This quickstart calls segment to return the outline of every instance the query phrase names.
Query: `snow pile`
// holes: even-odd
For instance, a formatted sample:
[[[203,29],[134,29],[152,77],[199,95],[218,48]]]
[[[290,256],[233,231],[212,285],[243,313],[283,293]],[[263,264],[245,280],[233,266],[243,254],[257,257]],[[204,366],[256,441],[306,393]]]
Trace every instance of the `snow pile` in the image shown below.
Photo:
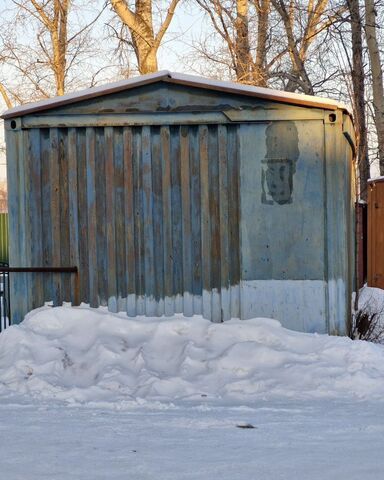
[[[46,307],[30,313],[21,325],[9,328],[0,335],[0,396],[14,392],[31,395],[37,398],[58,399],[70,402],[138,402],[155,401],[176,403],[183,401],[228,404],[250,404],[257,400],[276,398],[312,399],[319,398],[384,398],[384,346],[325,335],[305,334],[284,329],[279,322],[270,319],[234,320],[221,324],[213,324],[199,317],[186,318],[181,315],[164,319],[139,317],[132,319],[100,309],[62,307],[53,309]]]
[[[375,313],[379,315],[380,317],[384,317],[384,290],[377,288],[365,286],[359,291],[359,308],[364,310],[371,314]]]

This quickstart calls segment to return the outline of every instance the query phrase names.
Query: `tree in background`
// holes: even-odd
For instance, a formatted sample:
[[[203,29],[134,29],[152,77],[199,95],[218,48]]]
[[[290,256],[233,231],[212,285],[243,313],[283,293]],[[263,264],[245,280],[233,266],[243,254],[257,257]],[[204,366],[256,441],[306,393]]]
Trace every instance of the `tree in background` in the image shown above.
[[[363,38],[362,17],[359,4],[359,0],[346,0],[349,13],[349,18],[351,33],[352,52],[351,77],[353,89],[351,98],[354,112],[358,152],[358,159],[360,194],[362,198],[366,199],[367,181],[369,178],[369,164],[367,138],[366,115],[365,82],[365,77],[363,55]]]
[[[230,77],[241,83],[267,87],[268,74],[267,69],[268,34],[270,5],[270,0],[195,0],[209,18],[215,34],[200,42],[197,48],[200,59],[205,62],[216,64],[217,67],[225,67],[229,72]],[[219,42],[215,41],[217,36]]]
[[[285,90],[290,91],[299,91],[311,95],[315,94],[313,83],[310,78],[307,63],[310,53],[310,48],[316,41],[318,36],[333,25],[333,23],[340,20],[340,16],[344,9],[343,7],[332,10],[327,10],[329,5],[329,0],[319,0],[316,2],[310,0],[306,3],[301,1],[293,0],[287,2],[284,0],[271,0],[273,6],[283,22],[285,37],[287,43],[286,47],[289,57],[291,65],[290,69],[279,74],[286,79]]]
[[[156,34],[155,31],[153,12],[153,4],[152,0],[136,0],[134,8],[130,6],[130,2],[126,0],[110,0],[113,9],[118,16],[121,23],[121,27],[119,30],[115,29],[115,33],[120,43],[120,47],[126,44],[132,46],[137,60],[138,70],[140,74],[154,73],[158,70],[157,54],[162,41],[170,25],[175,12],[176,7],[180,0],[171,0],[166,11],[164,20],[160,20],[160,25]],[[129,36],[126,35],[127,31],[129,32]]]
[[[54,95],[63,95],[69,87],[73,89],[84,85],[84,80],[91,71],[91,77],[85,82],[87,86],[92,85],[99,70],[98,65],[94,65],[89,69],[84,69],[96,48],[94,41],[91,37],[91,29],[102,13],[90,8],[91,2],[87,0],[12,0],[13,8],[8,10],[1,28],[1,47],[0,63],[7,66],[9,82],[3,82],[0,91],[8,106]]]
[[[320,90],[324,83],[333,75],[320,76],[313,66],[321,57],[323,46],[320,37],[324,40],[327,31],[335,22],[339,22],[346,6],[337,6],[329,8],[329,0],[307,1],[291,0],[195,0],[209,19],[213,33],[198,43],[196,50],[205,64],[226,66],[230,72],[228,76],[239,82],[262,86],[273,86],[290,91],[298,91],[313,95],[316,87]],[[310,77],[316,78],[314,83]]]
[[[377,13],[376,7],[373,0],[365,0],[365,31],[368,53],[370,64],[371,77],[372,81],[373,113],[377,137],[379,167],[380,175],[384,175],[384,99],[383,76],[383,65],[380,53],[380,48],[377,31],[378,30]]]
[[[267,0],[266,4],[258,0],[195,0],[210,21],[211,29],[195,47],[196,52],[206,66],[199,71],[213,71],[215,76],[223,75],[227,69],[227,77],[240,82],[272,87],[309,94],[326,94],[353,105],[358,145],[358,157],[360,192],[364,199],[367,179],[370,175],[367,120],[371,105],[373,114],[381,173],[384,174],[384,110],[383,87],[383,42],[378,36],[378,10],[384,6],[371,0],[365,0],[365,10],[358,0]],[[368,57],[370,61],[370,68],[367,72]],[[367,80],[372,78],[372,86]],[[372,99],[367,94],[372,92]]]

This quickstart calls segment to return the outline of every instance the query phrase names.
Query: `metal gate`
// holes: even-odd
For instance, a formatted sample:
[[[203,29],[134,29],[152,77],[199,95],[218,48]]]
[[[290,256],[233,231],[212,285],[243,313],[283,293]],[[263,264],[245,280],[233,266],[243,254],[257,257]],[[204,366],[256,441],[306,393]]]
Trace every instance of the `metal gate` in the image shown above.
[[[68,267],[55,266],[51,267],[11,267],[5,263],[0,263],[0,332],[11,325],[11,313],[10,290],[9,276],[11,272],[12,274],[19,273],[47,273],[60,274],[58,273],[69,274],[78,274],[78,269],[76,266]]]
[[[9,272],[1,269],[0,274],[0,332],[6,328],[11,325],[10,308],[10,299],[9,276]],[[8,264],[4,263],[0,263],[0,267],[7,268]]]

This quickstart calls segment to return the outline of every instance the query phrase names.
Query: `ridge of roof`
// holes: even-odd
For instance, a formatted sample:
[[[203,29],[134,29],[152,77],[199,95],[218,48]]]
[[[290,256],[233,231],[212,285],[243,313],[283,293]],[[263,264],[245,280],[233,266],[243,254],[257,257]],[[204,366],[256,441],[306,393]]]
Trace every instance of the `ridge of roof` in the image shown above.
[[[200,88],[253,97],[266,99],[288,104],[335,110],[339,108],[345,111],[351,115],[350,109],[337,101],[325,98],[276,90],[268,88],[245,85],[227,81],[213,80],[197,76],[163,70],[158,72],[144,75],[107,84],[47,99],[14,107],[5,111],[0,118],[7,119],[32,113],[44,111],[61,106],[72,104],[82,101],[110,94],[161,81]]]

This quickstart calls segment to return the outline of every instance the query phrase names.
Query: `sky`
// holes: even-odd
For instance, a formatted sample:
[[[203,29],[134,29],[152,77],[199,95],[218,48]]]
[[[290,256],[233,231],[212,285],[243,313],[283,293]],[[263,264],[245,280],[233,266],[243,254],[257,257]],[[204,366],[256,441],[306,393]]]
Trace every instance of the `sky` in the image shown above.
[[[158,54],[159,69],[165,69],[187,73],[197,73],[189,64],[194,62],[190,60],[191,52],[191,46],[194,41],[200,37],[201,33],[206,27],[204,16],[201,11],[197,9],[195,3],[187,1],[178,6],[170,28],[165,37],[162,45]],[[8,9],[12,8],[13,3],[12,0],[0,0],[0,12],[4,18],[7,14]],[[0,182],[6,179],[6,170],[5,155],[0,152]],[[103,36],[105,32],[105,23],[110,16],[110,12],[108,10],[97,28],[101,31],[97,35]],[[0,128],[0,143],[4,144],[4,135],[3,128]],[[6,111],[6,105],[0,101],[0,111]],[[103,5],[103,1],[97,0],[92,3]],[[188,57],[188,62],[183,61]]]

